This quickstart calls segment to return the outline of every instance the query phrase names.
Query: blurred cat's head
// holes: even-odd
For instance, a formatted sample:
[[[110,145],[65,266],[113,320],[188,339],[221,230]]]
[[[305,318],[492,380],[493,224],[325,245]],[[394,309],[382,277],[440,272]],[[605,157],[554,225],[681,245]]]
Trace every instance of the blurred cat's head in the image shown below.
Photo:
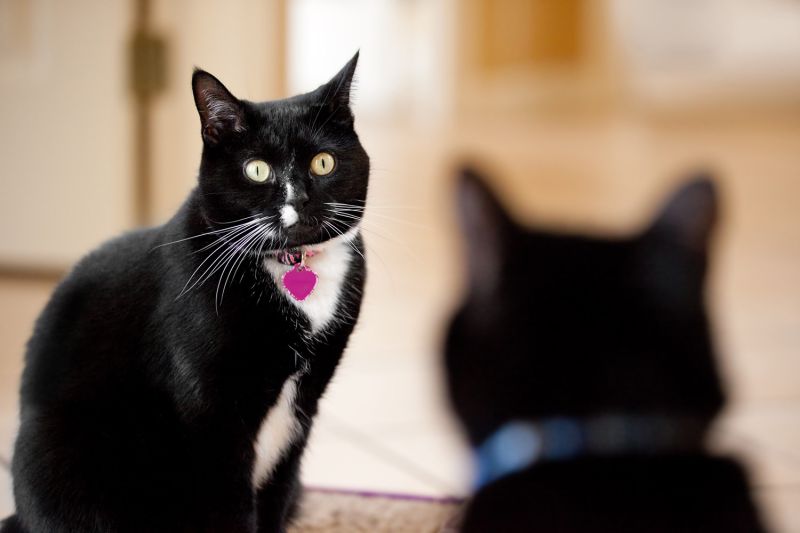
[[[262,225],[269,228],[264,249],[288,248],[326,241],[353,228],[361,218],[368,187],[369,159],[354,129],[354,119],[350,106],[350,91],[358,57],[357,53],[330,81],[312,92],[277,101],[253,102],[237,99],[212,74],[199,70],[195,71],[192,81],[195,102],[200,116],[203,150],[199,179],[200,202],[204,213],[210,222],[240,221],[248,217],[265,217]]]
[[[511,218],[486,184],[474,171],[463,171],[457,190],[459,219],[465,243],[468,290],[462,305],[453,317],[446,340],[447,379],[452,402],[472,441],[478,443],[508,420],[564,416],[583,417],[607,413],[656,414],[697,417],[710,421],[723,405],[723,395],[717,375],[704,303],[704,287],[709,242],[716,217],[716,194],[708,178],[698,177],[673,195],[643,232],[626,238],[598,238],[522,227]]]

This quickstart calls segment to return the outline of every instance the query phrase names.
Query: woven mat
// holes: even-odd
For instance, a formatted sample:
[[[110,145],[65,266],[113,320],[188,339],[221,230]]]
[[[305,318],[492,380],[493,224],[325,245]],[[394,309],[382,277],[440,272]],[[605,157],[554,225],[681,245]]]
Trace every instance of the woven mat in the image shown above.
[[[458,514],[462,501],[455,499],[437,499],[388,494],[316,489],[307,489],[304,498],[299,516],[289,533],[379,533],[387,532],[412,533],[455,533]]]

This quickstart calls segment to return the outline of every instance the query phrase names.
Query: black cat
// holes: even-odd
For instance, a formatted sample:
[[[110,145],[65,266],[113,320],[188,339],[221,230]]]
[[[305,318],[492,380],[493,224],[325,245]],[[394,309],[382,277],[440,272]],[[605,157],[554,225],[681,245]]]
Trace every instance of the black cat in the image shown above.
[[[648,229],[630,238],[596,238],[523,228],[510,218],[485,184],[473,171],[465,171],[458,186],[458,205],[468,264],[468,294],[452,320],[446,342],[446,370],[451,401],[475,450],[477,473],[476,493],[465,511],[463,532],[756,532],[764,530],[748,492],[747,476],[735,460],[713,456],[703,449],[705,435],[724,402],[704,306],[704,288],[709,242],[717,212],[715,189],[708,178],[699,177],[675,193]]]
[[[130,233],[107,244],[85,257],[59,286],[38,321],[28,347],[21,391],[21,426],[12,462],[17,513],[6,521],[1,531],[52,532],[283,532],[299,501],[299,464],[319,400],[335,370],[359,313],[365,270],[359,224],[368,189],[369,159],[356,136],[349,98],[358,54],[328,83],[309,93],[278,101],[257,103],[236,99],[216,78],[198,69],[191,80],[201,121],[203,146],[198,185],[174,217],[163,226]]]

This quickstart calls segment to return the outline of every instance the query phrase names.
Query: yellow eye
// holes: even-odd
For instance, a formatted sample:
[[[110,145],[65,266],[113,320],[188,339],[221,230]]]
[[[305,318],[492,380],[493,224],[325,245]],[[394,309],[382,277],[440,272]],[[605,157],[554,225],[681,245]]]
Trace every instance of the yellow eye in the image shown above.
[[[244,171],[246,176],[251,180],[255,182],[262,183],[266,181],[270,177],[271,171],[269,164],[262,160],[250,160],[245,166]]]
[[[312,159],[310,168],[312,173],[319,176],[324,176],[330,174],[333,170],[335,166],[335,161],[333,156],[326,152],[321,152]]]

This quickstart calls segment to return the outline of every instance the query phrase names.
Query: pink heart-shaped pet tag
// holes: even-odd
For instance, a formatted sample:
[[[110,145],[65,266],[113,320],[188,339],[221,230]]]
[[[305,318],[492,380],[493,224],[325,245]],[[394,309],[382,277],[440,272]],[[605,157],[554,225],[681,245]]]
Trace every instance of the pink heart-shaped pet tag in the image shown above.
[[[284,287],[290,294],[294,298],[298,301],[303,301],[313,292],[318,280],[317,274],[312,270],[300,264],[296,264],[293,268],[285,273],[282,278],[282,283]]]

